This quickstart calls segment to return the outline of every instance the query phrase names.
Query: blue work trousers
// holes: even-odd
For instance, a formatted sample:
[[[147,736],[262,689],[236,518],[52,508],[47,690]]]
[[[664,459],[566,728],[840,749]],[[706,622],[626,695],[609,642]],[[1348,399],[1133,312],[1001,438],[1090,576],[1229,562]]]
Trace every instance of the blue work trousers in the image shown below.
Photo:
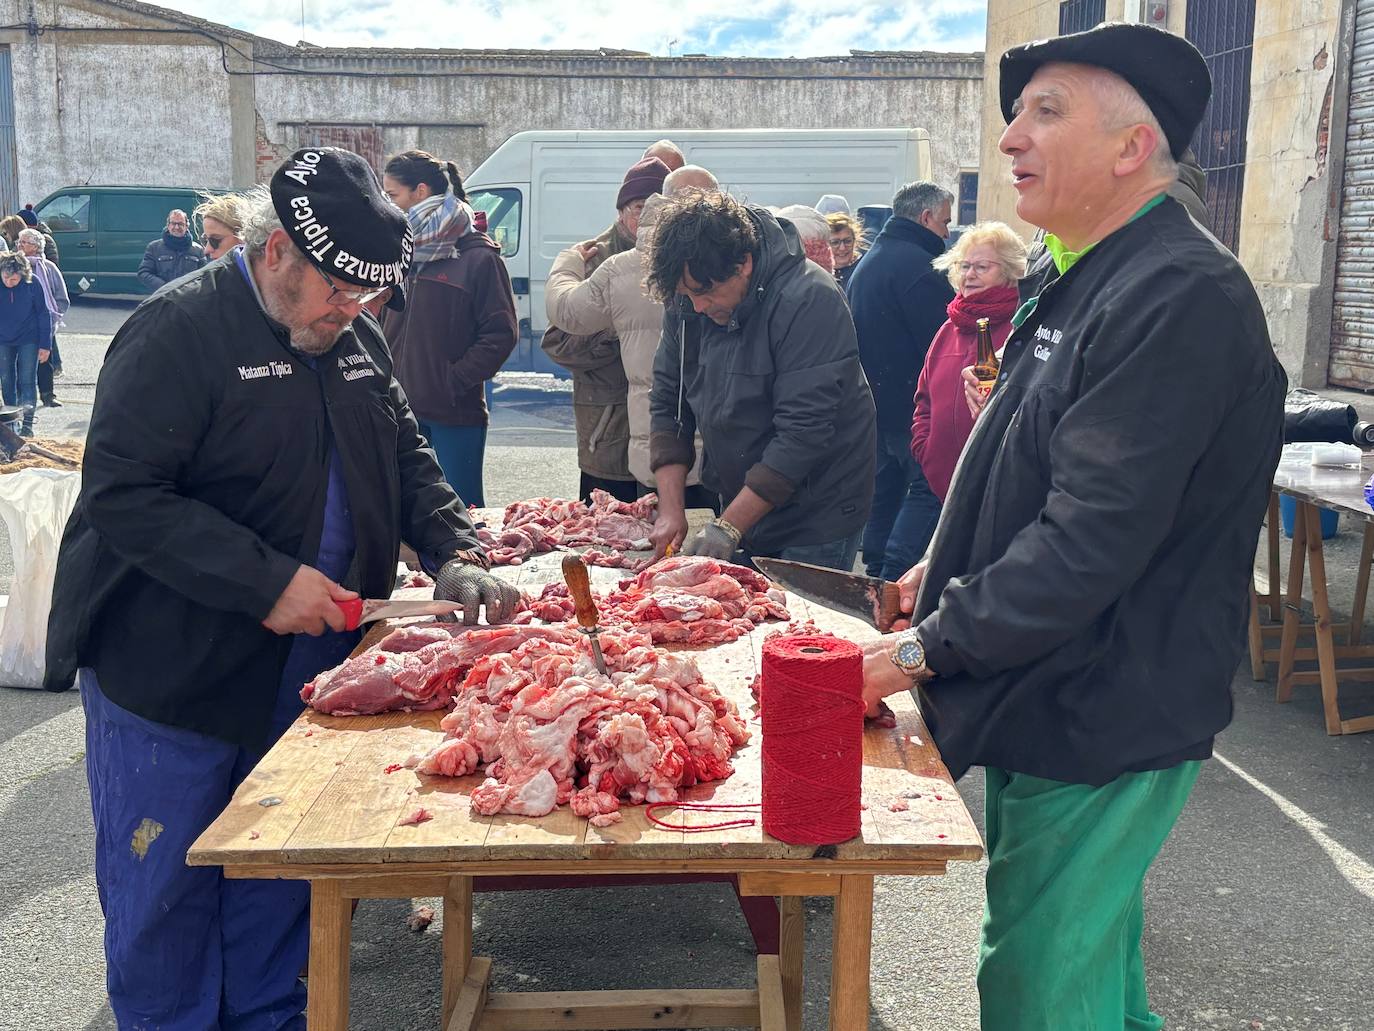
[[[910,453],[910,431],[883,431],[878,431],[878,450],[873,502],[869,521],[863,533],[862,552],[867,575],[894,581],[921,559],[934,533],[942,507],[940,500],[931,489],[919,464]]]
[[[19,405],[31,411],[37,404],[37,370],[39,345],[35,343],[14,345],[0,345],[0,392],[6,405]]]
[[[187,867],[186,850],[227,805],[232,793],[262,755],[194,732],[146,720],[111,702],[101,693],[93,670],[83,668],[77,675],[87,722],[86,762],[96,833],[96,876],[105,922],[106,981],[110,1002],[120,1028],[166,1031],[273,1031],[304,1028],[305,989],[298,976],[308,954],[309,886],[299,881],[226,879],[218,867]],[[273,741],[302,710],[297,686],[284,685],[274,716]]]
[[[421,421],[418,428],[434,450],[445,478],[466,506],[484,507],[483,471],[487,426],[448,426],[431,422]]]

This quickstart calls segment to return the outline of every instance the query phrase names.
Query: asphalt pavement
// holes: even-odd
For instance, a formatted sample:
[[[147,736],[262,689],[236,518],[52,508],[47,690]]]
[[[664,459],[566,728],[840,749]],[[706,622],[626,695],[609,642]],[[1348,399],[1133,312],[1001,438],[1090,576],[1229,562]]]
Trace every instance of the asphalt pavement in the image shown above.
[[[1289,705],[1274,704],[1272,683],[1255,683],[1246,668],[1233,681],[1236,714],[1147,881],[1145,951],[1153,1006],[1175,1031],[1370,1031],[1374,978],[1374,735],[1328,738],[1323,729],[1317,688],[1300,688]],[[84,766],[84,724],[77,696],[0,688],[0,1031],[115,1028],[103,988],[102,921],[92,873],[92,829]],[[476,906],[475,948],[493,959],[496,990],[749,986],[754,968],[748,932],[728,889],[717,885],[480,894]],[[875,903],[871,1028],[889,1031],[974,1031],[977,1027],[976,963],[983,863],[956,864],[944,878],[879,878]],[[405,927],[411,908],[434,900],[364,900],[355,917],[352,962],[353,1029],[405,1031],[438,1027],[441,919],[419,934]],[[502,391],[489,441],[486,478],[489,504],[576,490],[575,451],[566,394],[547,383],[523,382]],[[62,343],[67,372],[58,389],[67,408],[39,413],[39,431],[83,434],[96,372],[108,338],[131,306],[83,302],[75,309]],[[808,901],[806,1028],[825,1027],[830,930],[828,900]],[[1348,598],[1359,543],[1348,526],[1327,551],[1334,594]],[[981,828],[982,785],[976,770],[958,786]],[[1374,689],[1358,685],[1345,690],[1350,713],[1374,712]]]

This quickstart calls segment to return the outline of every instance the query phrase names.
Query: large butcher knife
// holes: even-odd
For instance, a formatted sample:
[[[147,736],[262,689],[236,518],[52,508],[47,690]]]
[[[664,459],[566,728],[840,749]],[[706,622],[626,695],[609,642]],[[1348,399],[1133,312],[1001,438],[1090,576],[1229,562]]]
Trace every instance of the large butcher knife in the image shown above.
[[[346,601],[335,601],[336,606],[344,613],[348,630],[356,629],[360,624],[388,618],[399,618],[429,615],[448,615],[462,610],[464,606],[458,602],[424,599],[407,600],[399,599],[353,599]]]
[[[809,600],[863,620],[884,633],[890,630],[893,622],[904,616],[900,604],[900,589],[896,583],[858,574],[842,572],[831,568],[775,558],[754,557],[752,561],[764,574],[787,590]]]

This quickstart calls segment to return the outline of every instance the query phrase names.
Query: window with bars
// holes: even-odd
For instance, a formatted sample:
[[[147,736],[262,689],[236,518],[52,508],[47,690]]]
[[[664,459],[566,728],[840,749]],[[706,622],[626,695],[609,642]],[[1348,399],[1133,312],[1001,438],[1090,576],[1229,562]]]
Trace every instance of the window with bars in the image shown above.
[[[1106,11],[1106,0],[1063,0],[1059,7],[1059,34],[1064,34],[1085,31],[1094,27],[1105,19]]]
[[[1235,254],[1237,249],[1246,154],[1246,144],[1256,0],[1188,0],[1185,17],[1185,34],[1205,58],[1213,80],[1212,97],[1192,144],[1195,155],[1207,178],[1205,197],[1213,234]]]

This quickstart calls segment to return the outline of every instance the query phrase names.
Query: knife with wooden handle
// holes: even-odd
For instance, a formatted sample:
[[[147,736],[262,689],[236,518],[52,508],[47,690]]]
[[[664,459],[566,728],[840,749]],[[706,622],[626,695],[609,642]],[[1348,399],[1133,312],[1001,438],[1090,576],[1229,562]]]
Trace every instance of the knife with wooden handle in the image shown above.
[[[570,552],[562,559],[562,571],[575,607],[575,615],[581,631],[588,636],[595,664],[602,675],[607,675],[608,671],[599,641],[599,615],[591,592],[588,569],[582,556]]]

